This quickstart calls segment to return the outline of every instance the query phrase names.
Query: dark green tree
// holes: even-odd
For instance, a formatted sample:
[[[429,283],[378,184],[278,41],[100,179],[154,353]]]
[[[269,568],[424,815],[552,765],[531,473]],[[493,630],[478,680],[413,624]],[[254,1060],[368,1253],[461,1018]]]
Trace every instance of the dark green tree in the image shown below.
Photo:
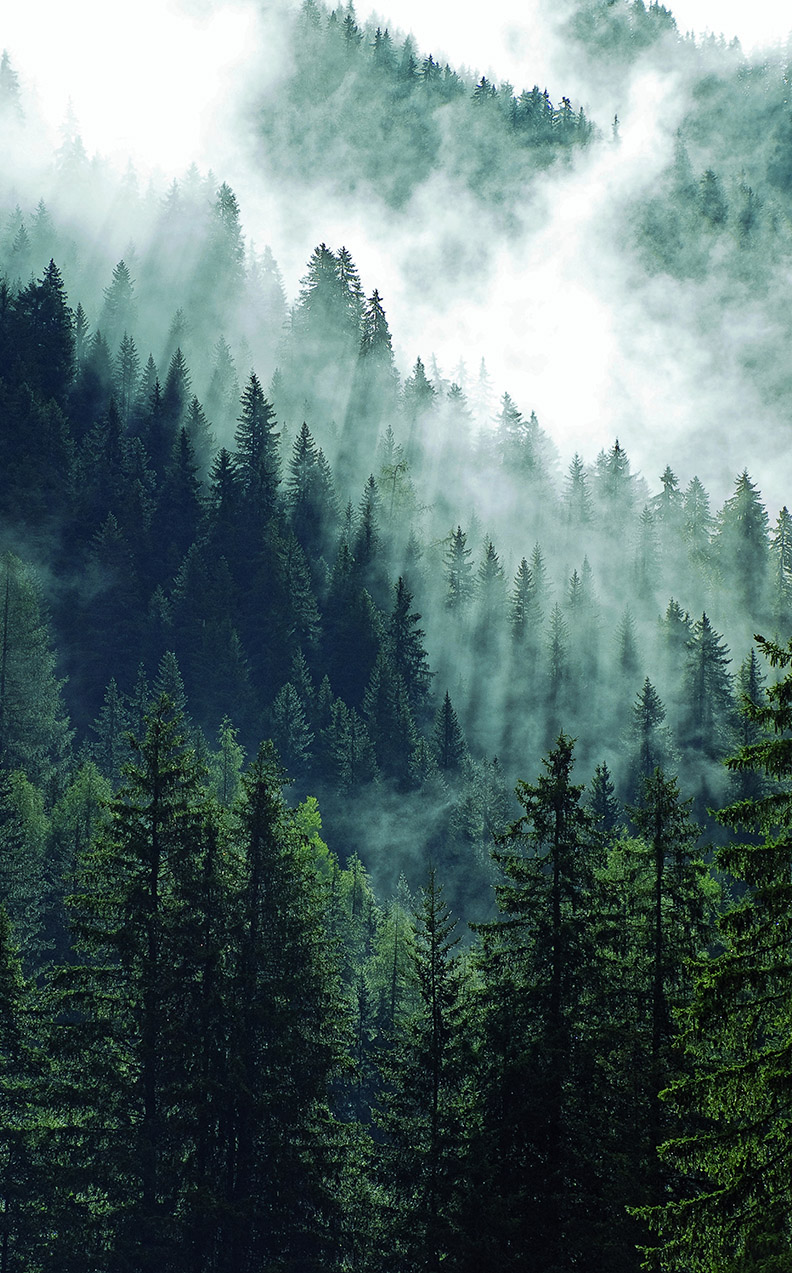
[[[426,710],[432,675],[424,642],[425,632],[418,627],[421,615],[412,611],[413,597],[401,575],[394,587],[394,602],[386,630],[385,645],[397,673],[401,676],[412,711],[419,717]]]
[[[597,860],[592,818],[581,802],[583,788],[571,781],[574,741],[562,734],[543,762],[544,770],[535,785],[519,782],[516,794],[524,813],[498,837],[493,855],[501,876],[495,888],[500,918],[477,927],[481,942],[479,961],[482,986],[481,1143],[473,1148],[484,1170],[479,1193],[477,1267],[561,1270],[582,1259],[590,1237],[595,1147],[587,1136],[586,1080],[590,1064],[587,1023],[589,987],[586,974],[594,959],[589,927],[593,875]]]
[[[258,526],[262,526],[274,515],[278,488],[281,479],[280,458],[274,410],[265,397],[257,376],[252,372],[241,398],[241,412],[236,432],[234,460],[239,477],[242,495],[248,514],[253,520],[253,527],[248,529],[249,535]]]
[[[446,689],[445,698],[436,713],[433,734],[433,742],[437,765],[444,774],[458,774],[463,768],[468,756],[468,750],[458,718],[451,702],[450,695]]]
[[[718,814],[735,838],[716,852],[717,865],[740,884],[742,895],[720,918],[721,949],[696,964],[694,997],[683,1018],[682,1042],[685,1071],[666,1095],[670,1107],[683,1122],[683,1132],[664,1145],[664,1160],[686,1178],[678,1197],[653,1214],[661,1245],[653,1255],[658,1268],[670,1270],[685,1266],[698,1273],[718,1267],[771,1271],[782,1270],[788,1258],[791,1166],[786,1093],[790,1068],[790,940],[792,845],[792,809],[789,734],[792,724],[792,642],[784,646],[756,637],[760,651],[783,675],[744,711],[766,736],[744,747],[727,762],[730,770],[754,772],[769,784],[763,794],[730,805]]]
[[[768,531],[768,516],[759,492],[745,470],[737,479],[733,495],[727,499],[717,518],[714,544],[718,566],[728,586],[734,589],[748,614],[757,615],[762,613],[766,600],[765,591],[768,580],[769,554]]]
[[[418,993],[415,1012],[402,1024],[385,1066],[384,1110],[378,1119],[385,1141],[380,1151],[384,1187],[390,1196],[388,1244],[391,1268],[438,1273],[445,1266],[458,1267],[460,1216],[464,1205],[467,1182],[466,1162],[473,1114],[466,1074],[470,1043],[465,1027],[465,995],[460,956],[454,950],[460,938],[454,936],[455,924],[432,867],[415,918],[412,948]]]
[[[730,744],[734,709],[732,683],[728,668],[730,656],[722,637],[714,630],[706,613],[693,624],[688,644],[684,684],[686,706],[681,726],[681,740],[684,745],[700,750],[713,759],[722,759]]]

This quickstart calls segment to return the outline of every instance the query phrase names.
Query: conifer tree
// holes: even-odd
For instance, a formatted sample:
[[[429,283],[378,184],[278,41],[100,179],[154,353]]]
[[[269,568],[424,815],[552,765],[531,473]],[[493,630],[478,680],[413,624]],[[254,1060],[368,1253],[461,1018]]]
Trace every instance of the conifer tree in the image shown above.
[[[290,777],[303,777],[310,762],[314,735],[307,722],[302,704],[293,685],[287,682],[281,689],[275,699],[271,711],[273,730],[273,739],[282,763]]]
[[[362,784],[376,780],[379,773],[375,751],[368,728],[355,708],[349,709],[342,699],[337,699],[331,704],[329,721],[323,732],[323,743],[327,758],[327,770],[337,783],[341,791],[349,791]]]
[[[523,556],[514,580],[511,602],[510,618],[512,638],[515,646],[519,649],[534,642],[536,637],[535,626],[536,617],[533,575],[527,561]]]
[[[745,470],[737,479],[734,492],[726,501],[717,518],[715,545],[719,567],[727,581],[735,587],[748,614],[758,615],[762,613],[769,562],[768,539],[768,517],[759,492]]]
[[[483,656],[492,655],[499,637],[506,606],[506,595],[504,575],[498,554],[491,540],[487,538],[484,544],[484,550],[477,573],[476,594],[476,609],[477,613],[474,637],[478,650]]]
[[[241,398],[241,412],[235,438],[236,449],[234,457],[245,502],[256,525],[263,525],[274,514],[280,475],[280,457],[277,444],[276,422],[272,406],[266,399],[257,376],[252,372]]]
[[[18,76],[11,63],[7,50],[3,49],[0,59],[0,111],[5,121],[22,120],[22,111]]]
[[[341,1130],[336,1129],[328,1107],[329,1090],[344,1064],[344,1019],[334,962],[324,922],[325,903],[311,853],[281,795],[283,777],[271,748],[264,745],[245,776],[238,835],[241,869],[238,952],[233,977],[231,1011],[235,1024],[230,1061],[232,1079],[228,1154],[225,1162],[226,1248],[219,1268],[227,1271],[256,1265],[319,1269],[332,1255],[341,1199],[331,1186],[341,1146]]]
[[[396,671],[403,680],[410,705],[414,713],[420,715],[426,707],[432,676],[424,643],[425,633],[418,625],[421,618],[419,614],[411,612],[413,597],[401,575],[394,587],[394,602],[386,634],[386,646]]]
[[[467,547],[467,537],[459,525],[449,536],[448,547],[445,558],[446,582],[446,605],[449,610],[461,616],[466,612],[473,594],[474,588],[472,576],[472,565],[469,560],[472,550]]]
[[[404,682],[388,654],[381,650],[373,667],[363,700],[363,713],[376,752],[378,764],[384,775],[395,778],[401,786],[409,786],[410,760],[418,739],[415,723]]]
[[[656,768],[668,769],[673,765],[676,755],[671,736],[664,724],[666,717],[666,709],[652,682],[646,677],[632,709],[631,739],[632,745],[630,784],[630,797],[634,798],[645,780],[650,777]]]
[[[128,430],[131,421],[140,377],[140,362],[134,339],[125,330],[115,360],[113,388],[119,411],[125,426]]]
[[[773,786],[767,792],[730,805],[718,814],[735,838],[716,852],[717,865],[745,887],[743,894],[719,919],[723,950],[697,962],[694,997],[682,1020],[685,1071],[666,1094],[671,1109],[684,1121],[685,1131],[664,1145],[665,1162],[684,1173],[686,1184],[680,1200],[670,1202],[650,1216],[659,1231],[661,1247],[653,1253],[658,1268],[671,1270],[684,1266],[697,1273],[719,1266],[771,1270],[784,1268],[789,1248],[790,1181],[792,1177],[786,1093],[790,1063],[790,873],[792,862],[789,737],[792,726],[792,643],[784,647],[757,636],[758,648],[783,675],[744,711],[766,736],[744,747],[726,763],[733,772],[751,771]]]
[[[792,516],[785,505],[780,511],[771,537],[772,593],[773,618],[777,626],[788,625],[792,612]]]
[[[241,788],[241,774],[244,758],[244,751],[237,741],[237,732],[228,717],[224,717],[219,728],[217,738],[218,750],[213,757],[210,768],[216,796],[219,803],[225,810],[232,807]]]
[[[45,928],[46,882],[45,850],[48,828],[42,792],[20,771],[0,771],[0,901],[11,923],[29,974],[40,970],[47,952]]]
[[[446,690],[444,700],[436,712],[433,734],[434,749],[437,763],[441,771],[446,774],[460,773],[468,756],[468,749],[455,711],[452,705],[448,690]]]
[[[109,343],[114,347],[123,332],[128,332],[134,329],[136,324],[136,308],[134,298],[134,280],[126,263],[122,258],[114,268],[111,283],[104,291],[104,303],[100,318],[99,325]]]
[[[51,259],[41,278],[30,283],[18,296],[15,303],[16,336],[17,352],[23,362],[30,387],[41,393],[43,399],[53,398],[60,406],[64,406],[74,373],[74,338],[72,313],[68,306],[66,293],[61,272]]]
[[[46,614],[35,578],[18,558],[7,552],[0,560],[0,769],[9,772],[20,769],[34,783],[43,783],[64,759],[70,736],[61,696],[62,684],[55,678],[55,657],[51,647]]]
[[[96,740],[93,745],[92,752],[100,772],[111,782],[114,788],[119,785],[122,775],[122,769],[131,757],[128,736],[131,722],[129,718],[125,701],[113,677],[107,685],[101,710],[92,727]]]
[[[596,765],[589,789],[588,805],[593,819],[595,829],[606,838],[611,837],[618,826],[622,813],[622,806],[615,793],[615,789],[607,763],[603,761]]]
[[[52,1228],[57,1232],[53,1252],[62,1268],[95,1267],[108,1250],[115,1262],[150,1271],[170,1266],[183,1238],[183,1207],[174,1201],[184,1198],[185,1162],[192,1154],[196,1124],[193,1119],[206,1095],[195,1088],[188,1099],[184,1076],[193,1075],[201,1033],[199,1009],[203,950],[192,927],[207,833],[199,776],[192,753],[186,749],[172,701],[161,695],[148,717],[145,739],[134,743],[135,759],[111,811],[109,827],[86,850],[79,865],[72,909],[75,935],[82,958],[56,972],[52,990],[57,1007],[52,1042],[58,1063],[51,1097],[57,1116],[49,1136],[60,1167],[51,1201]]]
[[[585,1016],[587,1012],[586,969],[592,966],[593,950],[587,926],[596,857],[591,816],[581,803],[583,788],[571,782],[574,741],[562,734],[543,762],[544,771],[534,785],[520,781],[516,792],[524,813],[499,836],[493,856],[501,874],[496,890],[500,918],[479,926],[483,1022],[481,1143],[475,1147],[483,1164],[485,1185],[479,1195],[485,1219],[478,1255],[480,1265],[514,1270],[532,1267],[553,1270],[564,1268],[585,1249],[588,1222],[586,1141],[579,1085],[587,1068]]]
[[[386,1064],[387,1085],[384,1110],[379,1120],[386,1139],[382,1151],[383,1183],[393,1199],[389,1239],[394,1267],[437,1273],[446,1264],[457,1265],[460,1256],[458,1230],[465,1196],[467,1143],[470,1135],[472,1111],[465,1088],[465,1061],[464,994],[459,956],[453,951],[460,938],[454,936],[456,922],[451,916],[434,869],[430,868],[415,921],[412,948],[418,994],[416,1012],[403,1024]]]
[[[682,741],[688,746],[697,748],[710,757],[720,759],[728,749],[733,721],[733,702],[731,678],[727,670],[731,658],[722,637],[713,628],[705,612],[693,625],[688,643],[685,675],[686,709],[682,724]]]
[[[564,500],[567,520],[571,526],[579,527],[589,524],[592,516],[591,499],[585,465],[577,451],[569,465],[564,494]]]
[[[0,1124],[0,1261],[5,1269],[39,1267],[46,1256],[51,1233],[46,1210],[48,1166],[40,1156],[41,1130],[46,1121],[45,1102],[46,1065],[42,1065],[36,1021],[37,1005],[30,986],[23,974],[16,938],[4,906],[0,905],[0,1098],[3,1114]]]

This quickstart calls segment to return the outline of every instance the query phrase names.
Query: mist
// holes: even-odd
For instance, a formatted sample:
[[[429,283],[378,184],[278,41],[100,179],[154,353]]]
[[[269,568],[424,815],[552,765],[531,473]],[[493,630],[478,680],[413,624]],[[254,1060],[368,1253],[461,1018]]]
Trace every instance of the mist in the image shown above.
[[[692,94],[707,66],[707,48],[663,39],[626,60],[618,53],[592,59],[570,36],[578,7],[536,5],[518,20],[508,4],[497,5],[483,33],[439,7],[419,12],[406,4],[371,18],[396,33],[413,31],[417,50],[523,89],[536,83],[583,106],[601,135],[599,144],[524,189],[504,217],[446,171],[430,175],[395,214],[371,188],[354,200],[277,158],[274,166],[257,141],[256,114],[275,109],[292,69],[289,31],[294,10],[285,5],[181,4],[141,11],[132,31],[87,3],[57,20],[43,44],[22,13],[12,15],[4,36],[30,96],[30,112],[49,142],[62,133],[69,104],[88,153],[122,171],[131,159],[144,186],[153,179],[161,188],[193,162],[229,183],[241,202],[246,234],[256,245],[272,247],[289,299],[295,297],[310,248],[322,241],[348,244],[366,281],[384,297],[404,375],[419,354],[427,364],[432,355],[451,379],[461,359],[473,370],[483,357],[496,387],[537,413],[566,460],[578,449],[590,462],[601,447],[618,436],[649,481],[656,481],[671,455],[685,478],[696,472],[721,500],[760,436],[783,436],[786,407],[746,373],[739,350],[774,343],[767,316],[719,297],[705,284],[646,277],[635,259],[623,211],[648,196],[673,158],[674,137],[691,109]],[[752,6],[750,13],[698,3],[674,11],[678,29],[738,36],[747,51],[778,43],[784,35],[770,6]],[[751,463],[753,473],[774,508],[787,499],[778,476],[782,443]],[[614,115],[619,117],[619,145],[608,144]]]

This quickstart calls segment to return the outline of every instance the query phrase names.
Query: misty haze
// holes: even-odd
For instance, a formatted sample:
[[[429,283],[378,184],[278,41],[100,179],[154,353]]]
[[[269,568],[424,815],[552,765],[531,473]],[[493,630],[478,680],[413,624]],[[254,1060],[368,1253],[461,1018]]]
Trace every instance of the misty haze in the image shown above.
[[[636,0],[541,0],[508,26],[508,66],[467,66],[392,15],[309,1],[263,5],[185,1],[111,51],[96,14],[96,83],[118,132],[107,152],[87,142],[72,102],[53,131],[46,61],[20,61],[11,42],[0,59],[0,1224],[0,1273],[639,1273],[777,1273],[792,1266],[792,517],[791,513],[792,43],[748,54],[732,35],[695,35],[664,5]]]

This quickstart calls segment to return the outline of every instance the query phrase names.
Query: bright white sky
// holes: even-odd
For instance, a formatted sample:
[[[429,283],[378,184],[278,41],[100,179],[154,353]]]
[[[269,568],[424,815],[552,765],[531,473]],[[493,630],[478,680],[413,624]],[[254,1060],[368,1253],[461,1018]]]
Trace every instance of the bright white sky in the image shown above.
[[[27,88],[34,88],[43,114],[54,129],[63,121],[70,95],[86,147],[124,163],[130,154],[140,169],[155,165],[171,176],[193,162],[218,165],[218,139],[222,124],[222,104],[232,95],[235,78],[250,51],[259,43],[258,16],[274,17],[283,0],[264,0],[255,7],[246,0],[138,0],[132,8],[100,0],[31,0],[8,6],[0,24],[0,47],[5,47]],[[481,25],[481,5],[469,5],[470,17],[465,17],[465,0],[358,0],[359,17],[375,11],[393,26],[413,31],[420,48],[447,56],[453,63],[510,78],[520,88],[550,73],[545,15],[559,12],[555,0],[486,0],[486,26]],[[671,5],[680,28],[738,34],[746,50],[757,44],[774,44],[792,25],[789,4],[774,0],[679,0]]]

